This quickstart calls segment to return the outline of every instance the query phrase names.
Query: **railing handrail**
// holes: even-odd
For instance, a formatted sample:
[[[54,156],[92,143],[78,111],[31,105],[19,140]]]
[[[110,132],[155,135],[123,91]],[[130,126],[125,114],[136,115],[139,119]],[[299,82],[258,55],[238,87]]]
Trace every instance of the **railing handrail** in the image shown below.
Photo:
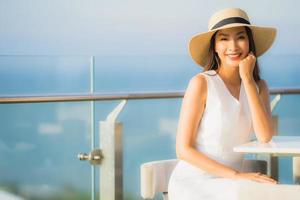
[[[53,94],[49,95],[31,96],[12,96],[0,97],[0,104],[9,103],[29,103],[52,102],[57,102],[80,101],[94,101],[109,100],[132,99],[150,99],[173,98],[182,98],[184,95],[184,91],[166,91],[164,92],[139,92],[117,93],[119,92],[111,93],[104,93],[82,94]],[[270,94],[282,94],[286,95],[291,94],[300,94],[300,88],[270,88]]]

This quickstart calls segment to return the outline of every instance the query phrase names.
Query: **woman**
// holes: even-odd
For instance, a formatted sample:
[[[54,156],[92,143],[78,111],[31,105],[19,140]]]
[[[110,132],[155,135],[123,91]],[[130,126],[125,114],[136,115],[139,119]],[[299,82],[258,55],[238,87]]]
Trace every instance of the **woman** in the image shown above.
[[[241,171],[243,158],[242,154],[233,152],[233,147],[246,142],[250,140],[251,133],[254,132],[259,141],[265,143],[271,140],[273,133],[271,114],[269,103],[269,92],[266,82],[260,78],[258,65],[256,59],[270,48],[275,38],[276,29],[251,25],[248,16],[242,9],[230,8],[218,12],[211,17],[209,24],[209,31],[197,35],[192,38],[189,45],[191,57],[200,65],[205,67],[204,72],[198,74],[191,79],[183,99],[176,141],[176,151],[179,161],[170,178],[168,191],[170,200],[207,200],[224,199],[233,200],[237,198],[239,183],[244,180],[275,184],[278,182],[264,174],[256,173],[245,173]]]

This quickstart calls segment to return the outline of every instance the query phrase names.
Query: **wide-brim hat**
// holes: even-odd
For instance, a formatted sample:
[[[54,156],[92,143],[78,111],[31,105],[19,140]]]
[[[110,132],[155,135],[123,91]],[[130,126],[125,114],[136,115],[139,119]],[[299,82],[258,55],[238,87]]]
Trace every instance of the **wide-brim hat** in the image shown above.
[[[206,32],[197,34],[190,39],[189,44],[189,52],[193,60],[198,64],[204,67],[206,64],[207,66],[210,43],[211,38],[215,32],[219,30],[224,29],[235,27],[245,26],[249,27],[252,31],[254,41],[256,50],[256,56],[259,57],[269,49],[272,45],[275,39],[276,35],[276,28],[270,27],[264,27],[260,26],[252,25],[246,12],[238,8],[229,8],[217,12],[210,18],[208,26],[208,31]]]

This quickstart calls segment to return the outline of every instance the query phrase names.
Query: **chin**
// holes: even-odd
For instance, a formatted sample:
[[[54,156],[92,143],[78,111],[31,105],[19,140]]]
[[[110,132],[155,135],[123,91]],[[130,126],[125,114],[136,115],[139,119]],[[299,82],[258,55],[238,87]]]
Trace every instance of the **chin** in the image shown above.
[[[226,66],[231,67],[239,67],[239,65],[240,61],[235,61],[233,62],[226,62]]]

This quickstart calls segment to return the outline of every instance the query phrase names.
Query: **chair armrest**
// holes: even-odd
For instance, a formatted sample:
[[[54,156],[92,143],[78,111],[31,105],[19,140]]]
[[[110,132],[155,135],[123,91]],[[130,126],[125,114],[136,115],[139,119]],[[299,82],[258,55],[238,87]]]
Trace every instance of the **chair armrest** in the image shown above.
[[[178,161],[177,159],[172,159],[170,160],[165,160],[149,162],[142,164],[140,169],[141,181],[141,195],[144,199],[151,198],[149,199],[154,198],[155,194],[161,192],[167,192],[169,179],[172,172]]]

